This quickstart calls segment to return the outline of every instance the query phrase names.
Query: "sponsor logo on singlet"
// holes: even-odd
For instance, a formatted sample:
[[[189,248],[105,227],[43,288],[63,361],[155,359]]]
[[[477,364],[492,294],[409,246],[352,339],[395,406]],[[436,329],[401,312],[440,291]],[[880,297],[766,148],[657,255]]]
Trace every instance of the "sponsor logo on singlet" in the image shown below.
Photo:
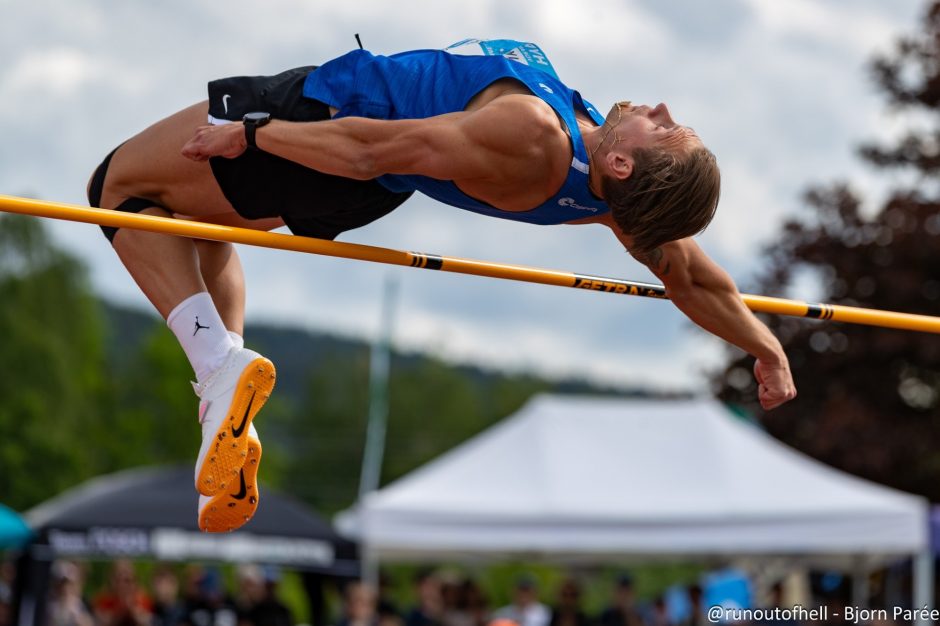
[[[557,74],[544,52],[537,44],[505,39],[484,40],[478,39],[465,39],[444,49],[453,54],[472,56],[502,56],[510,60],[526,65],[535,67],[557,78]]]
[[[573,198],[568,197],[564,197],[558,200],[558,205],[565,207],[572,207],[577,209],[591,212],[596,213],[599,209],[596,207],[591,207],[578,204]]]

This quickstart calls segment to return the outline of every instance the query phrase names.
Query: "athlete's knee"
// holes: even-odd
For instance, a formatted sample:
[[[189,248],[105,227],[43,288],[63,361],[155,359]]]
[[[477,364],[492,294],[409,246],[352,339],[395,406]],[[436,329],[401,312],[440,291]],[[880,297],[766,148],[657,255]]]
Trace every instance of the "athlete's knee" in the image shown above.
[[[141,197],[127,196],[120,200],[113,206],[103,206],[102,199],[106,189],[106,178],[112,158],[117,149],[109,153],[93,173],[87,185],[86,189],[89,205],[98,208],[108,208],[116,211],[134,213],[140,213],[149,209],[159,209],[169,215],[158,203]],[[112,245],[119,228],[108,226],[100,226],[101,230]]]
[[[88,199],[89,206],[94,206],[94,203],[92,201],[92,191],[97,171],[97,168],[89,179],[86,185],[86,196]]]
[[[144,213],[166,217],[170,217],[171,213],[154,201],[145,198],[137,197],[129,197],[119,202],[112,210],[120,212],[135,213]],[[107,226],[100,226],[105,236],[113,245],[114,239],[120,228]]]
[[[86,186],[86,193],[90,207],[101,208],[101,201],[104,191],[104,185],[105,179],[114,151],[111,151],[97,167],[92,174]]]

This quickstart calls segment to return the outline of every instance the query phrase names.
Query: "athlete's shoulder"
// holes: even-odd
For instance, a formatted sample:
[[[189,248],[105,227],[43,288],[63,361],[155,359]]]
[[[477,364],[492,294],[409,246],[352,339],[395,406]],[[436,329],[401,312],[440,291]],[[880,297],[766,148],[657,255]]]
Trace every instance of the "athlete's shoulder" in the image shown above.
[[[512,93],[499,96],[490,101],[483,109],[488,109],[489,112],[496,113],[502,116],[509,117],[532,129],[551,130],[562,130],[561,124],[557,114],[551,106],[540,98],[529,93]]]
[[[484,106],[470,113],[463,121],[469,135],[482,143],[498,148],[502,152],[530,159],[538,158],[543,159],[548,155],[556,152],[567,144],[567,137],[557,116],[551,107],[535,96],[520,94],[511,94],[495,98]]]

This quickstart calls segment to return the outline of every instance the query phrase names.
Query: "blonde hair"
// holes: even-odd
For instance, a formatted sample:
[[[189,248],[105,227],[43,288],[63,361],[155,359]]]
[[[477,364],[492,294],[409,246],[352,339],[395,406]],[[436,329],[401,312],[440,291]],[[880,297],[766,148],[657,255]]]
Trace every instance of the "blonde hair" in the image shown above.
[[[623,232],[634,240],[631,252],[645,254],[668,242],[692,236],[704,230],[714,217],[720,194],[720,172],[714,154],[703,146],[684,151],[654,147],[633,150],[634,167],[632,173],[626,180],[605,176],[600,183],[605,202],[611,209],[613,218]]]

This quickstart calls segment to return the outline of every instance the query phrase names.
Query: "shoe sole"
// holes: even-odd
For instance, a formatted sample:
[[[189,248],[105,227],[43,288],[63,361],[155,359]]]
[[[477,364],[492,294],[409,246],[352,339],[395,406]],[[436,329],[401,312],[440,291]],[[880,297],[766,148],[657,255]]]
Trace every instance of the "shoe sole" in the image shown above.
[[[229,489],[213,497],[199,512],[198,524],[202,531],[212,533],[230,532],[242,526],[252,518],[257,509],[260,493],[257,482],[257,476],[262,450],[260,441],[254,438],[247,438],[247,455],[244,466],[239,470],[238,490],[232,494]]]
[[[205,456],[196,481],[196,488],[199,493],[206,496],[215,496],[228,488],[230,483],[238,483],[240,471],[246,462],[248,451],[248,436],[249,426],[270,395],[275,383],[276,374],[273,363],[265,358],[258,358],[251,362],[244,370],[238,381],[228,413],[230,419],[224,420],[215,434],[215,443]]]

